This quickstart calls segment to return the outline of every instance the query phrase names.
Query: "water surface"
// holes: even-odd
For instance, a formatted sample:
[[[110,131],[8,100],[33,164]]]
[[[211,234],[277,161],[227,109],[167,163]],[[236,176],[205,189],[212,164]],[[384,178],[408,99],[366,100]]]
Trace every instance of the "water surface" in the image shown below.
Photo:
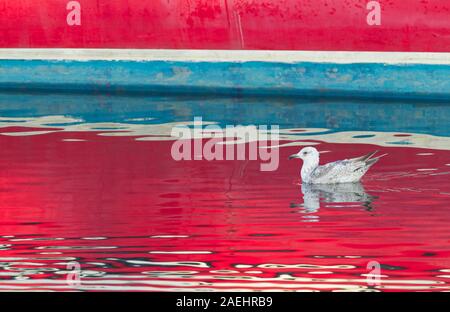
[[[450,287],[450,183],[450,107],[439,103],[404,102],[386,103],[304,100],[300,99],[125,97],[100,95],[28,94],[0,94],[0,290],[36,290],[221,291],[448,291]],[[260,160],[194,161],[174,161],[170,153],[174,138],[170,136],[172,126],[191,125],[195,116],[201,116],[204,121],[221,125],[280,125],[280,168],[271,172],[260,171]],[[322,162],[358,156],[377,149],[389,154],[371,169],[360,185],[306,187],[301,185],[299,177],[300,161],[288,161],[287,157],[305,145],[313,145],[322,152]],[[75,261],[81,266],[81,286],[67,284],[68,264]],[[368,264],[374,261],[380,264],[380,284],[367,284]]]

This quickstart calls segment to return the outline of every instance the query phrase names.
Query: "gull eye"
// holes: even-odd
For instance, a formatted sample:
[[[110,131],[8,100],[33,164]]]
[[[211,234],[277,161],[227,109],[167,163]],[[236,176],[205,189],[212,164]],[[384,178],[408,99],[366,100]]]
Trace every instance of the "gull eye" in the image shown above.
[[[303,155],[307,155],[307,154],[306,150],[304,153],[303,151]]]

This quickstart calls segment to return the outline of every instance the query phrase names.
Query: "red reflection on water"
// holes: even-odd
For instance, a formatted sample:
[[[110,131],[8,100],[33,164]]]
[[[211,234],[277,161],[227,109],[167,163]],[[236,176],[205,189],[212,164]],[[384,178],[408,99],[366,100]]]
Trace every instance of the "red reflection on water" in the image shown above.
[[[33,261],[64,271],[63,260],[45,259],[53,257],[76,257],[84,269],[124,275],[153,271],[196,271],[198,276],[215,284],[191,287],[223,289],[237,288],[272,289],[318,289],[314,286],[287,280],[272,281],[275,285],[255,285],[253,281],[243,280],[236,286],[221,286],[217,275],[269,278],[284,273],[299,277],[348,280],[324,285],[364,285],[367,263],[373,259],[382,265],[382,280],[420,281],[421,290],[447,290],[448,273],[437,271],[450,268],[450,216],[448,201],[450,196],[449,179],[449,151],[396,147],[382,148],[370,145],[320,143],[317,149],[331,151],[321,155],[321,163],[356,156],[378,149],[389,154],[373,167],[364,181],[365,192],[375,197],[368,206],[357,203],[321,203],[317,211],[305,211],[298,178],[301,161],[288,161],[287,157],[300,147],[281,148],[279,170],[272,172],[260,172],[259,161],[173,161],[170,155],[171,141],[136,141],[130,137],[112,137],[98,136],[94,133],[66,133],[31,136],[0,136],[0,236],[14,236],[1,238],[0,262],[9,262],[5,258],[18,257],[28,260],[11,260],[13,268],[40,268],[28,264]],[[27,275],[35,280],[56,277],[52,271],[39,275],[32,272]],[[393,282],[394,290],[406,290],[407,283]],[[193,265],[172,265],[177,261],[200,262]],[[20,282],[34,289],[52,287]],[[324,286],[324,290],[340,289],[338,286]],[[431,288],[423,281],[440,283]],[[67,138],[87,141],[65,142]],[[11,285],[8,277],[0,284]],[[271,267],[267,264],[280,264],[286,267]],[[228,273],[214,272],[217,270],[234,270]],[[160,237],[160,235],[178,235],[182,237]],[[424,156],[416,155],[424,152],[434,154]],[[416,169],[438,169],[420,172]],[[135,263],[126,260],[145,261]]]

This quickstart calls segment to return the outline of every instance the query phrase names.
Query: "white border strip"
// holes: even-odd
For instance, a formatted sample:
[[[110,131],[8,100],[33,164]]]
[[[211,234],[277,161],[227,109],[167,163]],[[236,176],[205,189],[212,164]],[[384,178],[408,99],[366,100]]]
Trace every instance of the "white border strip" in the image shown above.
[[[310,62],[346,64],[355,63],[413,64],[429,64],[450,65],[450,53],[399,52],[355,52],[333,51],[280,51],[272,50],[268,51],[262,50],[193,50],[159,49],[0,49],[0,60],[66,60],[87,61],[100,60],[157,61],[207,62],[247,62],[252,61],[286,63]]]

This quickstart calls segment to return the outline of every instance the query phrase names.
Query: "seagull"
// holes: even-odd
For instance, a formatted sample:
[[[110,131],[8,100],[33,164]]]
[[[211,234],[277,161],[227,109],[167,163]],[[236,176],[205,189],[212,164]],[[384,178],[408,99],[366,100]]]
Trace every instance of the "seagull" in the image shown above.
[[[311,184],[325,184],[350,183],[359,182],[368,169],[386,154],[371,158],[379,151],[375,151],[360,157],[350,159],[340,160],[319,166],[319,153],[315,147],[305,147],[296,154],[290,155],[288,159],[299,158],[303,159],[303,165],[301,171],[301,175],[302,183]]]

